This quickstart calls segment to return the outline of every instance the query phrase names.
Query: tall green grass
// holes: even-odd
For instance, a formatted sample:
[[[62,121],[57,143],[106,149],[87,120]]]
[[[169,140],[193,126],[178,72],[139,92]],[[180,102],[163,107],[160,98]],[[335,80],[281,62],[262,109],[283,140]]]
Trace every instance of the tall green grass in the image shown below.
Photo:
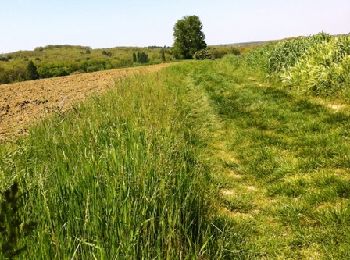
[[[350,35],[332,36],[324,33],[320,33],[309,37],[302,37],[284,40],[276,43],[269,44],[262,48],[258,48],[251,52],[246,58],[248,64],[264,71],[270,76],[276,77],[283,82],[285,86],[291,88],[300,93],[310,93],[321,96],[340,97],[349,100],[350,96],[349,92],[350,74]]]
[[[24,259],[93,259],[186,259],[206,257],[215,257],[223,255],[223,245],[218,245],[219,233],[213,223],[212,212],[212,197],[213,191],[207,169],[199,159],[199,153],[190,109],[185,98],[186,88],[181,88],[188,66],[171,68],[163,72],[146,76],[136,76],[116,82],[116,88],[100,97],[96,97],[64,114],[59,114],[39,124],[31,130],[30,135],[12,144],[3,144],[1,148],[0,174],[1,191],[8,189],[13,181],[17,181],[23,195],[20,200],[21,208],[20,215],[23,222],[29,221],[37,223],[29,238],[24,236],[18,243],[27,247],[20,257]]]

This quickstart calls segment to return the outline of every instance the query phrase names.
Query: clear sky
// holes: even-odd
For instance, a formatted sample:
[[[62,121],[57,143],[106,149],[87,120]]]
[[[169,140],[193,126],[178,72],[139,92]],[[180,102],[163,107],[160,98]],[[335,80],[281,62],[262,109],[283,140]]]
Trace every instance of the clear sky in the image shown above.
[[[220,44],[251,41],[277,39],[292,36],[313,34],[322,31],[334,34],[350,32],[350,0],[168,0],[32,0],[0,0],[0,53],[18,50],[29,50],[35,47],[51,44],[74,44],[95,47],[173,45],[172,29],[175,22],[185,15],[198,15],[202,20],[207,44]]]

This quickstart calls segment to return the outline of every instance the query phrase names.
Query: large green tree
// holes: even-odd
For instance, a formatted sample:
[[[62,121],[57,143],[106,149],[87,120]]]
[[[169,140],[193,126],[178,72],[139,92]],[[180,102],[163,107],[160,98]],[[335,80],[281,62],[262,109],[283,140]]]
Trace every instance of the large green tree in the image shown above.
[[[174,27],[174,34],[173,32],[174,40],[174,54],[176,58],[183,58],[188,59],[193,58],[193,55],[198,51],[203,49],[207,47],[205,40],[205,36],[202,30],[202,23],[198,16],[186,16],[182,19],[177,21]]]

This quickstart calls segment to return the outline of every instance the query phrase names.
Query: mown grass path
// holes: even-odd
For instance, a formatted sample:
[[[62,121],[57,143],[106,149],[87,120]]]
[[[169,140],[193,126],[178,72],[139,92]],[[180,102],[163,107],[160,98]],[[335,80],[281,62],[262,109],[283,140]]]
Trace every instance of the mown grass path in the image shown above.
[[[220,201],[219,212],[233,223],[234,239],[232,253],[236,258],[316,259],[345,259],[350,257],[350,209],[349,205],[350,191],[350,131],[350,111],[347,105],[334,109],[334,102],[309,96],[301,96],[281,87],[278,83],[267,82],[264,77],[257,72],[238,64],[236,60],[227,59],[219,62],[209,62],[197,65],[191,76],[192,84],[207,97],[208,105],[213,109],[206,109],[205,116],[212,119],[213,127],[206,137],[208,141],[207,160],[212,165],[213,173],[220,190]],[[238,236],[243,239],[237,240]]]

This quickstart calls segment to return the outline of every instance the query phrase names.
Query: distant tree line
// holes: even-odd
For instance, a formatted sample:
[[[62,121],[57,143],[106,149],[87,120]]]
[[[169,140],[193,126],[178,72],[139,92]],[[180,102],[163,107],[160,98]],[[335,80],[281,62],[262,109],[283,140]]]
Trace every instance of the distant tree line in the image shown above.
[[[125,67],[129,67],[133,65],[132,60],[118,60],[118,61],[98,59],[92,59],[79,62],[71,63],[59,62],[53,62],[41,63],[37,64],[32,61],[27,62],[26,65],[22,62],[19,64],[9,68],[4,68],[0,65],[0,84],[6,84],[16,82],[46,78],[65,76],[78,72],[80,73],[91,72],[109,69]]]
[[[143,49],[122,47],[113,49],[94,50],[89,47],[84,46],[64,45],[51,45],[35,48],[34,51],[22,51],[0,55],[0,83],[9,83],[21,81],[69,75],[73,73],[91,72],[108,69],[132,66],[137,63],[141,64],[163,62],[175,59],[217,59],[222,57],[227,54],[240,54],[239,50],[235,48],[219,47],[207,47],[205,40],[205,35],[202,30],[203,26],[198,16],[186,16],[176,22],[173,33],[174,39],[173,47],[169,47],[149,46]],[[119,55],[114,55],[117,50]]]

